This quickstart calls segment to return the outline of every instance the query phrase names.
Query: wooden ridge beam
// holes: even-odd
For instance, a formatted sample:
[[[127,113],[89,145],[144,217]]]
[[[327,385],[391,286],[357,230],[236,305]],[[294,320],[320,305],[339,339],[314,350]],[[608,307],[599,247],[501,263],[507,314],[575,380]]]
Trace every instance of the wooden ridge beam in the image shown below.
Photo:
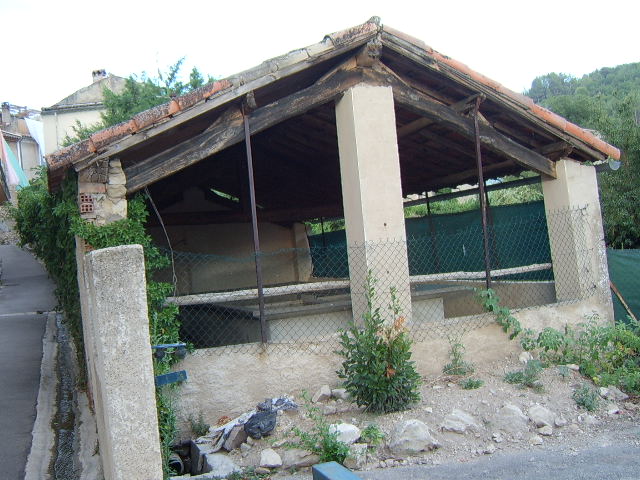
[[[133,193],[152,183],[198,162],[244,140],[243,120],[230,113],[226,121],[220,122],[207,131],[195,136],[188,140],[126,168],[125,173],[127,177],[127,193]],[[263,107],[258,108],[250,114],[249,121],[252,135],[288,119],[302,114],[316,107],[331,101],[344,91],[363,80],[363,73],[361,69],[336,72],[333,76]]]
[[[408,86],[399,78],[387,72],[366,71],[366,76],[371,83],[392,85],[394,100],[399,105],[418,114],[431,119],[470,139],[475,139],[475,130],[473,120],[461,115],[450,107],[435,102],[429,97]],[[480,140],[483,147],[526,168],[555,178],[556,174],[554,162],[543,156],[521,145],[487,125],[479,124]]]

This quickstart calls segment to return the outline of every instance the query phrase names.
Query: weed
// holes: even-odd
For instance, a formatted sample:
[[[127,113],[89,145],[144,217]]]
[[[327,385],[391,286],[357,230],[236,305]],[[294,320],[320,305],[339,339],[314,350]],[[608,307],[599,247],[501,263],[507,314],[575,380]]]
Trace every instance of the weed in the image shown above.
[[[480,388],[480,387],[485,384],[483,380],[479,379],[468,378],[460,383],[460,385],[463,389],[468,390]]]
[[[575,390],[572,396],[576,403],[578,405],[584,408],[590,412],[597,410],[600,402],[598,393],[593,389],[586,384],[583,384]]]
[[[459,339],[449,337],[450,348],[449,355],[451,359],[451,362],[445,365],[442,372],[449,375],[467,375],[474,372],[474,368],[472,364],[464,361],[463,357],[465,348]]]
[[[564,379],[562,380],[567,380],[571,375],[571,370],[565,365],[558,365],[557,369],[558,374]]]
[[[249,467],[244,469],[240,472],[235,472],[231,474],[226,477],[227,480],[258,480],[267,479],[271,478],[271,474],[267,473],[264,474],[260,473],[256,473],[254,467]]]
[[[303,405],[306,411],[307,417],[313,421],[313,426],[310,432],[306,432],[297,427],[293,427],[291,432],[300,439],[296,442],[290,442],[286,445],[293,448],[302,448],[318,455],[321,462],[326,462],[335,461],[342,464],[349,453],[349,448],[347,444],[338,440],[338,432],[332,431],[329,424],[318,408],[313,406],[307,392],[303,392],[302,396],[305,402]]]
[[[542,370],[542,363],[537,360],[529,360],[522,370],[515,371],[507,373],[504,378],[505,382],[518,385],[522,388],[528,387],[539,393],[544,391],[544,387],[539,381],[539,376]]]
[[[192,433],[195,438],[203,436],[207,434],[210,428],[209,424],[205,422],[202,412],[199,412],[197,419],[191,415],[188,418],[188,420]]]
[[[369,272],[366,281],[366,291],[367,311],[363,316],[363,328],[352,321],[348,329],[340,331],[340,343],[342,350],[336,352],[343,357],[342,367],[337,373],[340,378],[344,379],[344,385],[347,391],[359,406],[364,406],[367,411],[384,413],[402,410],[417,402],[420,398],[419,388],[420,377],[411,358],[411,341],[407,334],[395,288],[390,289],[391,303],[388,308],[392,318],[385,320],[379,308],[375,306],[375,281]]]
[[[384,439],[384,434],[376,423],[371,423],[361,431],[361,436],[360,438],[362,442],[366,443],[370,446],[376,447],[380,445]]]

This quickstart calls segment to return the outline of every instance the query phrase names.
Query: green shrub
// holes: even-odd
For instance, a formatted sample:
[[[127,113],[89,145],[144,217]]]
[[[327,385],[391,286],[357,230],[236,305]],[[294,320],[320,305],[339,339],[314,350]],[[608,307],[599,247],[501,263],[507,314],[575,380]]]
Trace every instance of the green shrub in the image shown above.
[[[298,427],[293,427],[290,432],[299,438],[297,442],[290,442],[286,445],[292,448],[302,448],[318,455],[321,462],[327,462],[334,461],[342,464],[349,453],[349,448],[347,444],[338,440],[338,432],[332,431],[329,424],[318,408],[312,405],[308,395],[305,391],[302,396],[305,401],[303,407],[305,408],[307,417],[313,421],[313,426],[310,432],[306,432]]]
[[[572,396],[576,403],[578,405],[582,407],[591,412],[596,410],[599,406],[600,401],[598,393],[594,389],[590,387],[586,384],[583,384],[575,390]]]
[[[192,433],[195,438],[201,437],[207,434],[210,428],[210,426],[204,419],[202,412],[199,412],[197,417],[190,415],[188,418],[189,425]]]
[[[445,365],[443,369],[443,373],[449,375],[457,375],[461,376],[473,373],[474,369],[473,365],[465,361],[463,357],[465,348],[463,344],[457,339],[451,337],[449,338],[450,348],[449,354],[451,362]]]
[[[480,388],[484,384],[484,380],[478,379],[469,378],[460,383],[460,384],[462,388],[468,390]]]
[[[528,387],[537,392],[541,392],[544,390],[543,386],[539,381],[539,376],[543,368],[541,362],[536,360],[529,360],[523,369],[507,373],[504,378],[505,382],[518,385],[523,388]]]
[[[388,309],[393,317],[386,322],[378,307],[374,307],[375,301],[375,281],[369,273],[366,282],[366,297],[368,308],[363,317],[362,329],[352,321],[349,328],[340,332],[340,344],[342,348],[338,353],[344,358],[341,369],[337,373],[340,378],[344,380],[344,385],[347,391],[359,406],[364,406],[367,411],[384,413],[402,410],[419,401],[420,397],[419,391],[420,377],[411,358],[411,341],[407,335],[395,289],[391,288],[391,304]]]
[[[373,423],[366,426],[361,432],[361,436],[360,440],[370,446],[377,446],[381,444],[385,436],[378,425]]]

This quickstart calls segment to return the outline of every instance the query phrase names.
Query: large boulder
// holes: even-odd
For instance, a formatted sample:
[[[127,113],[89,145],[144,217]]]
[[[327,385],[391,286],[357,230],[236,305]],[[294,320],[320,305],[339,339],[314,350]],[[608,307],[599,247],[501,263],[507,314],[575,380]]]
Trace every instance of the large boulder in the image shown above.
[[[474,418],[470,414],[458,409],[454,409],[450,414],[445,417],[441,427],[442,430],[461,434],[465,433],[467,430],[478,431],[480,427]]]
[[[428,426],[424,423],[415,419],[398,422],[391,435],[388,445],[391,452],[395,455],[414,455],[421,452],[434,450],[441,445],[434,439]]]
[[[282,459],[283,466],[286,468],[300,468],[313,466],[320,461],[320,457],[312,452],[302,449],[297,449],[288,449],[283,452]]]
[[[274,450],[270,448],[261,451],[260,463],[260,467],[271,468],[277,468],[281,467],[283,463],[281,458],[279,454]]]
[[[312,400],[313,403],[322,402],[329,400],[331,397],[332,393],[331,389],[329,385],[324,385],[313,395]]]
[[[360,437],[361,433],[360,429],[356,426],[351,424],[345,423],[341,423],[339,424],[333,424],[329,426],[329,432],[337,434],[337,439],[345,444],[350,445],[356,442]]]
[[[529,417],[536,427],[540,427],[547,426],[553,427],[556,419],[556,414],[550,410],[538,404],[536,404],[530,408],[528,413]]]
[[[209,473],[211,477],[216,477],[225,478],[235,472],[240,472],[241,468],[232,461],[227,455],[219,453],[211,453],[205,455],[206,459],[206,473]]]
[[[506,404],[498,410],[494,419],[494,424],[497,429],[513,434],[528,430],[528,418],[517,405],[510,404]]]
[[[344,462],[344,466],[350,469],[355,470],[360,470],[365,466],[367,459],[368,445],[365,443],[356,443],[351,446],[349,452]]]

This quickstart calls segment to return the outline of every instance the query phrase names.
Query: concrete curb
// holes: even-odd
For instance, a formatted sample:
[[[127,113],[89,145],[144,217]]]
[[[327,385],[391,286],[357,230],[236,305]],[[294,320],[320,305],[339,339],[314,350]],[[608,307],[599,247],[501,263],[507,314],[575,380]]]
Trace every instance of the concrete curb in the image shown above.
[[[25,480],[51,480],[50,468],[55,440],[55,436],[51,425],[56,409],[56,394],[58,383],[56,368],[57,361],[56,320],[56,312],[48,312],[45,333],[43,339],[43,352],[40,375],[40,385],[37,399],[36,416],[32,433],[32,443],[25,470]]]

